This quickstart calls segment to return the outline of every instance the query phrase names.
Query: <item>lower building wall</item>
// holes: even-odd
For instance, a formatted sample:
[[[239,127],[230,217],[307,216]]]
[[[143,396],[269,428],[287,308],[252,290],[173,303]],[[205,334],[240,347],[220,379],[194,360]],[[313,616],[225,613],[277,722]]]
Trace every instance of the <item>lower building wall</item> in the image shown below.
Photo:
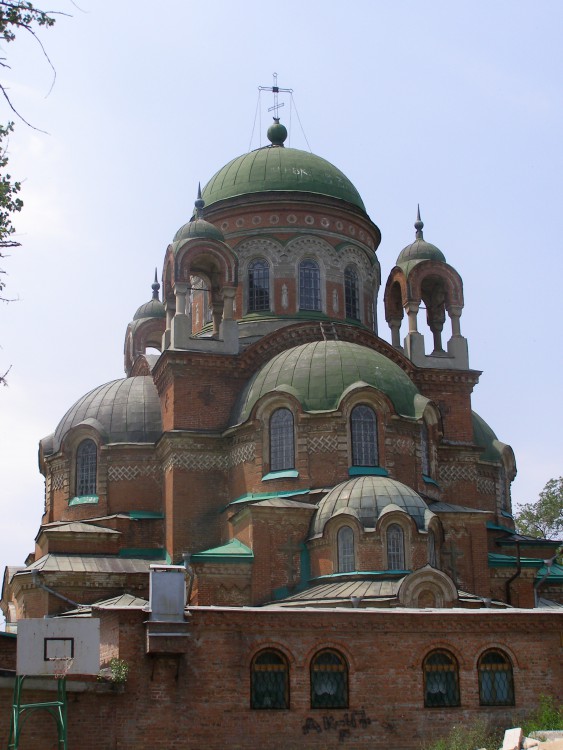
[[[130,611],[119,615],[119,653],[130,665],[129,678],[121,693],[86,682],[86,688],[68,695],[69,746],[84,750],[205,748],[209,750],[263,747],[269,749],[353,747],[377,750],[391,746],[405,750],[419,750],[423,742],[449,732],[450,727],[479,718],[505,728],[518,723],[545,693],[563,701],[563,617],[559,612],[468,610],[283,610],[192,608],[185,635],[167,639],[167,648],[178,653],[146,654],[146,614]],[[250,708],[251,667],[253,656],[263,648],[274,648],[285,655],[289,670],[289,709],[257,710]],[[322,648],[336,649],[348,664],[349,694],[348,709],[314,709],[310,707],[310,663],[315,654]],[[446,650],[458,661],[460,706],[452,708],[425,708],[422,662],[428,653],[437,648]],[[478,659],[489,648],[501,649],[511,660],[514,679],[515,706],[479,706]],[[22,750],[43,750],[56,744],[51,721],[34,721],[24,728]],[[7,745],[12,694],[4,678],[0,678],[0,747]]]

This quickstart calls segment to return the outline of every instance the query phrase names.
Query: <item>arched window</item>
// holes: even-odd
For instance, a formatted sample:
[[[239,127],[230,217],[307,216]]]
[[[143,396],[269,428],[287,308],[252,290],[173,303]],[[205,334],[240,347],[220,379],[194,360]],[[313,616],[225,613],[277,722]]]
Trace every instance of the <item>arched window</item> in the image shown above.
[[[428,426],[424,421],[421,426],[421,462],[422,474],[428,477],[432,476],[431,475],[430,446]]]
[[[337,536],[338,558],[338,572],[350,572],[356,569],[355,563],[354,544],[354,534],[352,529],[348,526],[344,526],[339,529]]]
[[[352,266],[347,266],[344,273],[345,291],[345,309],[346,317],[355,320],[360,320],[359,295],[359,290],[358,275],[356,269]]]
[[[352,466],[377,466],[379,462],[378,453],[377,426],[377,417],[375,412],[369,406],[361,404],[352,409],[351,418]]]
[[[248,312],[265,311],[270,311],[269,288],[269,267],[267,261],[263,259],[257,259],[250,264],[248,270]]]
[[[460,702],[459,695],[459,684],[458,665],[455,657],[446,651],[436,650],[427,655],[423,664],[424,686],[424,703],[426,707],[448,707],[459,706]]]
[[[79,497],[83,496],[96,495],[97,481],[97,447],[95,442],[91,439],[85,439],[79,445],[76,454],[76,495]]]
[[[514,689],[512,665],[509,659],[503,652],[496,650],[490,650],[481,655],[478,664],[480,704],[489,706],[504,705],[514,705]]]
[[[311,662],[310,672],[311,694],[311,708],[348,708],[348,668],[345,660],[338,652],[326,649],[316,654]]]
[[[388,528],[386,533],[387,541],[387,568],[390,570],[405,570],[404,540],[404,533],[402,527],[397,524],[391,524]]]
[[[280,653],[274,650],[265,650],[256,655],[251,666],[251,708],[256,709],[289,709],[289,671],[286,658]]]
[[[299,266],[299,310],[321,311],[320,275],[319,266],[315,261],[309,260],[303,260]]]
[[[282,471],[294,468],[294,438],[293,415],[289,409],[281,408],[273,412],[270,421],[270,471]]]
[[[428,563],[433,567],[438,567],[436,540],[435,534],[432,530],[428,530]]]

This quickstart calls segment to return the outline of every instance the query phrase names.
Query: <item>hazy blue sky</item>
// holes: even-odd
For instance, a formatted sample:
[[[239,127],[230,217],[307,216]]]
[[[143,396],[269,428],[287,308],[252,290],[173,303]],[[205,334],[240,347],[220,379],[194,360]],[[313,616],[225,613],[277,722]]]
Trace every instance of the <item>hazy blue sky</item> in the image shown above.
[[[20,300],[0,307],[0,372],[11,364],[10,386],[0,391],[0,491],[1,529],[0,564],[22,564],[32,548],[43,507],[43,479],[37,470],[37,446],[81,394],[123,374],[123,343],[126,326],[138,306],[149,299],[154,266],[161,270],[165,250],[178,227],[190,217],[198,181],[204,183],[228,160],[248,150],[260,85],[269,85],[275,70],[281,87],[291,87],[311,150],[337,165],[355,184],[383,237],[379,252],[384,282],[403,246],[413,241],[416,204],[420,203],[427,239],[438,246],[465,281],[465,306],[460,328],[469,341],[471,367],[485,371],[474,393],[474,408],[516,452],[519,473],[512,492],[515,503],[534,499],[548,479],[561,474],[562,271],[561,237],[563,105],[563,2],[509,0],[460,2],[380,0],[285,2],[278,5],[250,0],[171,0],[165,4],[80,0],[80,8],[62,0],[55,6],[71,15],[40,35],[58,75],[50,95],[51,71],[33,40],[21,38],[4,50],[13,68],[6,79],[14,102],[26,118],[49,135],[18,125],[10,143],[10,171],[23,182],[24,211],[16,219],[21,246],[4,265],[9,274],[7,292]],[[293,113],[292,147],[308,148]],[[267,129],[269,99],[262,99],[262,130]],[[380,335],[389,341],[380,299]],[[6,105],[0,102],[0,122],[11,118]],[[288,103],[281,116],[288,125]],[[261,145],[257,131],[251,148]]]

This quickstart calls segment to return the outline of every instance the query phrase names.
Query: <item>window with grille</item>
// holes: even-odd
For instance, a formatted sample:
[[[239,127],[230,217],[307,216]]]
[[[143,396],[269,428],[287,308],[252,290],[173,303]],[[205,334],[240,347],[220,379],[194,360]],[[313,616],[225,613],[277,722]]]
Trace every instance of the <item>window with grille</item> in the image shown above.
[[[366,405],[358,405],[352,409],[351,418],[352,466],[377,466],[379,462],[378,455],[377,426],[377,417],[373,409]]]
[[[454,656],[445,651],[440,650],[431,652],[425,659],[423,667],[424,681],[424,704],[428,707],[451,707],[460,706],[458,665]]]
[[[430,449],[429,433],[427,425],[424,421],[421,426],[421,462],[422,474],[430,478],[431,474]]]
[[[402,527],[397,524],[391,524],[387,530],[387,566],[389,570],[405,570],[404,540],[404,533]]]
[[[346,317],[355,320],[360,320],[359,301],[359,290],[358,275],[356,269],[352,266],[348,266],[345,270],[344,278],[345,284],[345,307]]]
[[[300,310],[321,311],[320,273],[318,264],[314,261],[310,260],[303,260],[299,266],[299,304]]]
[[[79,444],[76,455],[76,496],[81,496],[96,495],[97,466],[97,447],[95,442],[90,439],[86,439]]]
[[[484,653],[479,660],[478,667],[480,704],[490,706],[501,705],[514,705],[514,690],[512,665],[508,657],[500,651],[491,650]]]
[[[254,658],[251,668],[251,708],[256,709],[289,709],[289,671],[287,661],[281,653],[273,650],[268,650],[260,653]]]
[[[331,650],[325,650],[318,653],[312,660],[310,670],[311,692],[311,708],[348,708],[348,668],[345,660],[338,652]]]
[[[338,572],[350,572],[356,569],[355,563],[354,544],[354,534],[352,528],[344,526],[339,529],[337,537],[338,555]]]
[[[267,262],[263,259],[258,259],[251,263],[248,270],[248,312],[265,311],[270,311],[269,290],[269,267]]]
[[[289,409],[284,408],[280,408],[273,413],[270,422],[270,471],[282,471],[294,468],[294,437],[293,414]]]

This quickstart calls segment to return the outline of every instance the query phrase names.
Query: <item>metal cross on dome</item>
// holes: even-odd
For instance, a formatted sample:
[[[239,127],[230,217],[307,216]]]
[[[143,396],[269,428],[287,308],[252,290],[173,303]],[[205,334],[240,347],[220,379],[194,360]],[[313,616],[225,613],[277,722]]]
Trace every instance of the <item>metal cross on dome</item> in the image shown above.
[[[285,103],[278,103],[278,95],[280,92],[293,94],[293,89],[287,88],[280,88],[277,84],[277,73],[273,72],[273,86],[268,87],[266,86],[259,86],[259,91],[271,91],[274,96],[274,104],[272,107],[268,108],[268,112],[274,111],[274,119],[279,120],[279,108],[283,107]]]

